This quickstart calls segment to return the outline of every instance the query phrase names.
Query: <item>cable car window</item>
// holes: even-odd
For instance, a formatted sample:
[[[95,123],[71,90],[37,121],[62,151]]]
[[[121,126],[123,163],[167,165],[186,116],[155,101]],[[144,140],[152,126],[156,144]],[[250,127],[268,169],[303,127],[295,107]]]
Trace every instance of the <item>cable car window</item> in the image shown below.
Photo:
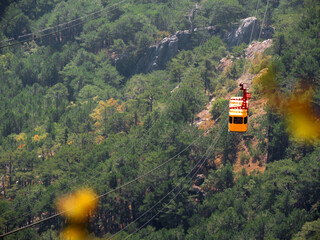
[[[234,117],[234,124],[243,124],[243,118],[241,117]]]
[[[229,123],[232,123],[232,117],[229,117]]]
[[[244,124],[248,124],[247,123],[248,118],[246,116],[244,119]]]

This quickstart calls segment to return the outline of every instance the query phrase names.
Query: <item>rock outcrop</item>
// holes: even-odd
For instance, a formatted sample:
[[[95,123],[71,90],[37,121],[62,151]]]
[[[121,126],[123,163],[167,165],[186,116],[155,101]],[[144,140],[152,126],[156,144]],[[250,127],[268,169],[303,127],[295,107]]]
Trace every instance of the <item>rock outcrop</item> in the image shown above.
[[[250,37],[252,33],[252,39],[258,39],[259,34],[260,30],[260,25],[256,17],[250,17],[249,18],[243,19],[241,25],[227,33],[224,39],[227,42],[228,46],[235,46],[239,45],[244,42],[248,44],[250,41]]]
[[[178,31],[174,34],[170,36],[165,38],[159,43],[151,46],[143,51],[139,56],[135,57],[130,54],[125,54],[116,58],[115,59],[115,64],[118,70],[123,74],[128,76],[139,73],[146,73],[150,72],[154,70],[159,70],[164,69],[168,61],[172,58],[177,55],[179,51],[184,50],[190,50],[195,46],[191,38],[200,31],[206,31],[212,36],[215,32],[215,27],[205,27],[207,28],[195,29],[192,33],[190,30]]]
[[[225,73],[226,73],[226,72],[231,65],[232,67],[233,62],[231,58],[229,57],[231,56],[226,56],[228,57],[225,57],[220,60],[220,64],[218,65],[217,70],[221,71]]]
[[[178,45],[179,40],[177,36],[176,35],[172,35],[163,39],[158,45],[155,45],[148,48],[143,55],[138,61],[136,67],[136,72],[141,72],[145,73],[153,71],[153,70],[164,69],[167,62],[173,57],[178,54],[179,50]]]
[[[260,25],[258,21],[255,17],[250,17],[242,20],[240,26],[231,29],[225,33],[213,27],[208,27],[199,29],[179,31],[172,35],[163,39],[161,42],[146,49],[137,56],[130,55],[130,54],[121,56],[116,59],[115,64],[118,70],[123,74],[128,76],[139,73],[148,73],[154,70],[160,70],[164,69],[167,63],[182,50],[190,50],[195,46],[192,39],[199,31],[206,31],[211,35],[220,35],[222,39],[226,42],[229,47],[240,45],[242,42],[249,43],[251,34],[252,34],[252,39],[258,39],[260,31]],[[272,35],[272,29],[263,29],[261,36],[261,39],[270,38]]]
[[[248,47],[246,50],[245,55],[247,59],[252,61],[253,58],[258,54],[262,54],[266,49],[271,47],[272,43],[272,39],[268,39],[262,42],[257,42],[253,41]]]
[[[160,70],[165,68],[167,62],[176,55],[177,55],[179,51],[184,50],[189,50],[194,47],[192,41],[192,35],[199,31],[208,31],[209,34],[213,34],[215,29],[214,27],[209,27],[205,28],[199,29],[194,29],[193,34],[190,30],[178,31],[172,35],[163,39],[159,44],[151,46],[145,50],[144,54],[140,57],[136,65],[135,72],[133,73],[146,73],[150,72],[154,70]]]
[[[269,27],[261,29],[260,23],[257,19],[256,17],[248,17],[250,18],[243,19],[238,27],[232,29],[223,36],[223,38],[227,44],[229,46],[227,47],[237,46],[244,42],[244,43],[248,44],[250,41],[250,37],[252,41],[259,38],[259,34],[261,39],[271,39],[274,31],[273,28]],[[260,35],[260,31],[261,31],[261,35]],[[252,35],[252,39],[251,37],[251,33]]]

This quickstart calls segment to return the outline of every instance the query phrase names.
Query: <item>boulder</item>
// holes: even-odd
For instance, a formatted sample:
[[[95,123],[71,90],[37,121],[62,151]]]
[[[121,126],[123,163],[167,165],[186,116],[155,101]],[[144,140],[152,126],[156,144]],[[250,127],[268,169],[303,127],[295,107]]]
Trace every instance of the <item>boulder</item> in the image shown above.
[[[250,41],[250,37],[252,33],[252,40],[254,39],[258,39],[260,31],[260,26],[259,22],[256,17],[248,17],[250,18],[243,19],[241,22],[240,26],[237,27],[228,32],[227,33],[224,38],[228,46],[228,47],[237,46],[244,42],[248,44]]]

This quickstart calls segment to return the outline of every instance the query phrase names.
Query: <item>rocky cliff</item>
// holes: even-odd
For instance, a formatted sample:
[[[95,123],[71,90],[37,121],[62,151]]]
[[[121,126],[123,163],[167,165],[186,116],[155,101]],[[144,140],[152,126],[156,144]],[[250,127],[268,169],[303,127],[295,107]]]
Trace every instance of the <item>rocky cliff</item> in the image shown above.
[[[248,44],[250,41],[250,37],[252,33],[252,39],[258,39],[260,28],[258,21],[255,17],[250,17],[245,19],[244,18],[239,26],[233,29],[225,34],[224,39],[228,45],[229,46],[235,46],[239,45],[244,42]]]
[[[137,63],[135,72],[141,72],[145,73],[150,72],[153,70],[164,69],[167,62],[179,52],[178,44],[179,40],[177,36],[178,35],[172,35],[170,36],[165,38],[157,45],[152,46],[148,48],[140,58]]]
[[[211,35],[215,34],[220,36],[226,42],[228,47],[239,45],[243,42],[248,43],[252,32],[252,39],[258,39],[260,31],[260,25],[258,21],[255,17],[249,17],[241,21],[240,25],[226,32],[219,30],[214,27],[210,27],[198,29],[194,29],[193,33],[191,30],[179,31],[172,35],[163,39],[159,44],[151,46],[137,56],[125,55],[117,59],[116,62],[117,69],[125,75],[131,75],[139,73],[147,73],[156,70],[164,69],[168,61],[175,56],[182,50],[189,50],[195,47],[192,38],[200,31],[207,31]],[[272,37],[272,31],[268,30],[263,30],[261,37],[263,39]]]
[[[179,51],[184,50],[189,50],[193,48],[192,37],[199,31],[207,31],[211,36],[214,32],[214,27],[208,27],[201,29],[196,29],[192,32],[189,30],[182,31],[178,31],[174,34],[170,36],[163,39],[159,44],[151,46],[147,49],[139,59],[136,64],[135,73],[146,73],[150,72],[154,70],[160,70],[165,68],[167,62],[176,55],[177,55]]]
[[[239,26],[232,29],[226,33],[221,35],[225,42],[227,43],[228,47],[237,46],[244,42],[244,43],[249,44],[251,36],[252,34],[252,40],[257,39],[258,39],[260,34],[261,26],[260,22],[254,17],[250,17],[242,20],[240,25]],[[260,38],[263,39],[268,39],[272,38],[273,33],[273,29],[269,27],[268,28],[264,28],[262,29]]]

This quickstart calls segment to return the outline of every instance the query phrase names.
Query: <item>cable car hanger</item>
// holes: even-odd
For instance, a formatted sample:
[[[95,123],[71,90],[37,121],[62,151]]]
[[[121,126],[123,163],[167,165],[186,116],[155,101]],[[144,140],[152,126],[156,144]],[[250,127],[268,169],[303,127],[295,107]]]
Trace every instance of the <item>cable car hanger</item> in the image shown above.
[[[243,83],[240,83],[240,90],[244,92],[242,97],[231,97],[229,101],[229,116],[228,131],[231,132],[245,132],[247,131],[248,119],[248,114],[249,102],[248,102],[251,97],[251,93],[247,92],[247,89],[245,88]]]

